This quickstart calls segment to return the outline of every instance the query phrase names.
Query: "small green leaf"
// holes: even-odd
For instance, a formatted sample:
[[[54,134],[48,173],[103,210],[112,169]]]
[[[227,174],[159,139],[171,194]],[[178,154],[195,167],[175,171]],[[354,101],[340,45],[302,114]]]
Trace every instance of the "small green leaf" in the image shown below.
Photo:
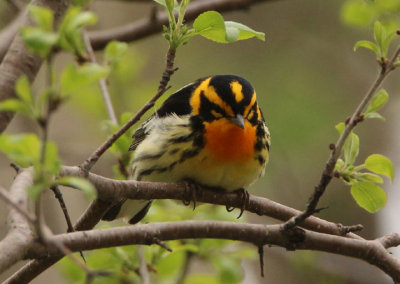
[[[0,110],[5,111],[9,111],[22,114],[28,116],[28,117],[32,117],[32,111],[30,107],[29,109],[29,106],[20,100],[16,99],[8,99],[0,103]]]
[[[18,80],[16,83],[15,89],[17,95],[21,100],[29,105],[33,105],[33,95],[31,90],[30,83],[26,75],[22,75]]]
[[[386,194],[384,190],[380,187],[374,183],[370,182],[356,182],[351,188],[351,193],[357,204],[369,212],[374,213],[385,206],[386,202]]]
[[[59,31],[60,36],[58,44],[64,49],[70,52],[72,52],[79,56],[84,57],[86,52],[84,44],[82,38],[81,29],[87,26],[93,25],[97,22],[97,18],[95,14],[91,12],[81,12],[81,7],[71,7],[67,12],[60,26]]]
[[[61,75],[61,89],[63,93],[68,94],[78,90],[95,82],[101,78],[103,78],[107,76],[109,72],[109,68],[92,63],[87,63],[78,67],[76,64],[71,64],[64,69]]]
[[[379,109],[384,105],[385,105],[388,100],[389,96],[387,92],[383,89],[381,90],[375,94],[367,108],[366,113],[377,111]]]
[[[382,54],[383,52],[384,56],[386,56],[388,48],[389,48],[390,44],[395,36],[396,36],[396,32],[394,31],[392,32],[390,32],[383,41],[382,44]]]
[[[376,112],[368,112],[370,113],[366,113],[364,116],[364,118],[375,118],[379,119],[383,121],[385,121],[385,118],[383,116]]]
[[[38,137],[34,134],[29,134],[9,135],[3,133],[0,137],[0,151],[4,153],[10,159],[18,164],[23,167],[28,167],[33,165],[39,158],[39,141]]]
[[[221,14],[215,11],[209,11],[201,14],[194,20],[193,26],[195,33],[199,34],[204,37],[211,40],[221,43],[225,43],[232,42],[239,40],[250,39],[248,38],[256,37],[261,40],[265,40],[265,34],[254,30],[242,24],[234,22],[229,21],[225,22]]]
[[[91,182],[86,179],[78,177],[62,177],[57,180],[57,184],[60,185],[72,187],[81,190],[85,195],[88,200],[93,200],[97,197],[97,192],[95,188]]]
[[[357,156],[358,156],[359,150],[359,137],[355,133],[351,132],[348,138],[347,137],[343,150],[344,148],[344,153],[345,161],[347,165],[353,165]]]
[[[111,64],[113,65],[118,63],[123,57],[126,53],[128,47],[127,43],[115,41],[110,41],[112,42],[108,43],[105,49],[105,59],[106,63]]]
[[[261,32],[258,32],[252,29],[247,26],[240,23],[230,21],[226,21],[225,24],[226,29],[237,29],[239,33],[239,35],[236,40],[243,40],[248,39],[253,37],[257,37],[259,39],[263,41],[265,41],[265,34]]]
[[[28,9],[37,26],[46,31],[52,31],[53,27],[53,22],[54,16],[52,10],[49,9],[44,7],[32,5],[29,5]]]
[[[339,158],[336,163],[335,166],[335,170],[337,171],[341,171],[343,166],[344,166],[344,162],[343,160]]]
[[[61,163],[60,159],[58,155],[58,150],[57,146],[54,142],[50,141],[48,141],[47,140],[44,166],[44,170],[45,170],[52,175],[54,175],[58,173],[61,168]]]
[[[382,184],[384,182],[382,178],[382,177],[379,176],[375,174],[369,173],[362,173],[358,172],[354,174],[354,175],[358,181],[367,181],[376,183],[380,183]]]
[[[374,43],[370,41],[362,40],[357,42],[356,43],[353,49],[354,49],[355,52],[359,47],[362,47],[371,50],[378,56],[379,56],[379,50],[378,46]]]
[[[71,18],[67,25],[66,30],[70,32],[73,32],[84,27],[89,26],[96,24],[97,20],[97,17],[95,13],[87,11],[82,12],[78,13],[73,17],[71,17]]]
[[[343,132],[345,128],[345,123],[343,122],[339,123],[335,126],[336,129],[339,133],[340,136]]]
[[[29,49],[43,57],[46,57],[52,48],[58,41],[58,36],[56,33],[45,31],[42,29],[34,27],[22,27],[21,30],[21,35],[25,43]]]
[[[374,25],[374,37],[377,44],[380,50],[383,51],[383,46],[384,46],[383,42],[385,41],[386,37],[386,31],[383,25],[378,21],[376,21]],[[382,57],[385,54],[381,54]]]
[[[389,177],[392,181],[394,178],[394,168],[392,163],[391,160],[384,156],[379,154],[371,154],[365,161],[365,165],[368,170],[374,173],[380,174]]]
[[[224,20],[221,14],[215,11],[209,11],[201,14],[196,18],[193,24],[193,29],[194,27],[195,32],[207,38],[217,42],[226,42],[225,35],[225,25]]]

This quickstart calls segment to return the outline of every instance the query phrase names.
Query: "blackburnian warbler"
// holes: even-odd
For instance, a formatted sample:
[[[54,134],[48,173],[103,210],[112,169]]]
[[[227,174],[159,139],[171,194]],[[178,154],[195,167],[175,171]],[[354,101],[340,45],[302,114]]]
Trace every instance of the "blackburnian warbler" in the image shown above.
[[[136,150],[132,164],[133,179],[143,181],[176,182],[189,181],[200,186],[228,191],[243,190],[259,178],[264,172],[269,156],[270,136],[261,111],[256,100],[256,94],[250,83],[243,78],[233,75],[217,75],[200,79],[195,82],[184,87],[169,97],[163,104],[133,135],[134,140],[129,150]],[[104,215],[103,220],[112,220],[123,216],[132,224],[139,222],[146,214],[151,204],[150,200],[122,200],[116,204]]]

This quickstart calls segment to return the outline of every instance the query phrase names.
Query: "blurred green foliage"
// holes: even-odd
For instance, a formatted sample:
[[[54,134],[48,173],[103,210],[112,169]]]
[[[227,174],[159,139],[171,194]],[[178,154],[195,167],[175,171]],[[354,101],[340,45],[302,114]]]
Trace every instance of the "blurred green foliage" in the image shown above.
[[[400,10],[400,1],[396,0],[346,0],[342,7],[341,16],[343,22],[351,26],[361,28],[366,28],[372,25],[375,21],[380,20],[391,32],[399,28],[400,22],[399,14]]]

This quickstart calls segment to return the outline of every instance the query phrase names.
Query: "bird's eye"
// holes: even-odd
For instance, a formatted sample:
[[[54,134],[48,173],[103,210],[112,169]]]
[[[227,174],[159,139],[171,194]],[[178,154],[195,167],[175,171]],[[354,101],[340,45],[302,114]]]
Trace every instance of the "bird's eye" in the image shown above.
[[[218,111],[216,110],[211,110],[211,114],[216,118],[220,118],[224,116]]]

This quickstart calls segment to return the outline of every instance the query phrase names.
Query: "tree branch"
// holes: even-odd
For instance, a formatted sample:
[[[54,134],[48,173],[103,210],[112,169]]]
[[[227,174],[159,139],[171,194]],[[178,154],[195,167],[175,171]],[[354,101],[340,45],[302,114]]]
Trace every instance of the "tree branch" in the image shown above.
[[[290,249],[302,249],[323,251],[358,258],[376,266],[392,277],[394,281],[400,281],[400,260],[388,252],[378,239],[373,241],[352,239],[305,230],[298,232],[296,241],[291,240],[279,225],[244,224],[240,223],[216,221],[184,221],[178,222],[156,223],[114,228],[102,230],[95,230],[65,234],[54,236],[54,241],[62,243],[72,251],[87,250],[110,247],[136,244],[149,245],[153,243],[153,238],[165,241],[172,240],[210,238],[219,239],[226,239],[247,242],[259,247],[261,245],[274,245]],[[56,248],[32,247],[32,251],[28,252],[31,257],[38,257],[49,254],[60,254]],[[396,234],[391,237],[396,239],[395,245],[400,245],[400,235]]]
[[[33,260],[26,264],[11,276],[4,282],[9,284],[13,283],[17,284],[22,283],[28,283],[41,273],[60,260],[64,256],[60,255],[58,256],[46,257],[41,259]],[[74,227],[75,231],[79,231],[88,230],[92,229],[100,220],[103,215],[110,206],[111,204],[110,202],[99,200],[94,200],[88,208],[82,215],[77,222]],[[22,258],[18,259],[21,260]]]
[[[158,14],[155,19],[147,18],[122,26],[105,30],[89,32],[89,36],[93,49],[98,50],[104,48],[108,42],[114,40],[130,42],[144,38],[162,31],[162,25],[168,25],[168,18],[167,13],[163,12]],[[220,12],[225,12],[237,10],[244,10],[255,4],[265,2],[271,2],[277,0],[204,0],[192,2],[188,6],[185,15],[185,21],[193,21],[200,13],[210,10],[214,10]]]
[[[130,180],[125,181],[106,178],[89,172],[87,177],[97,189],[99,199],[111,201],[112,200],[118,200],[122,198],[151,200],[149,199],[170,199],[181,200],[188,196],[187,187],[182,183],[175,184],[171,183],[150,182]],[[298,215],[300,211],[286,206],[270,200],[266,198],[250,195],[249,201],[245,209],[250,212],[255,213],[261,216],[268,216],[283,221],[287,221],[292,217]],[[240,209],[242,205],[242,199],[236,193],[223,193],[204,188],[198,191],[197,201],[213,204],[222,205],[229,205]],[[311,230],[337,235],[342,235],[342,227],[337,224],[312,216],[304,222],[303,226]],[[85,173],[78,167],[69,167],[63,166],[60,176],[73,176],[86,177]],[[346,235],[353,238],[362,238],[352,233]]]
[[[32,244],[34,237],[31,226],[26,216],[22,215],[19,210],[17,210],[13,207],[9,213],[8,224],[9,231],[4,239],[0,241],[0,274],[14,264],[22,259],[28,248]],[[20,208],[26,212],[28,212],[28,199],[26,190],[33,182],[31,171],[26,170],[17,175],[10,189],[10,197],[13,204],[17,204]]]
[[[29,78],[30,82],[33,81],[42,63],[42,58],[28,50],[21,37],[17,35],[12,42],[0,66],[0,101],[16,97],[14,89],[15,84],[19,77],[24,74]],[[71,1],[72,0],[32,0],[30,4],[32,5],[43,6],[51,9],[54,13],[54,18],[56,25],[60,21]],[[3,132],[14,116],[14,113],[1,111],[0,114],[0,133]],[[19,25],[14,29],[18,30],[19,27],[32,25],[33,24],[25,8],[25,10],[21,18],[21,25]]]

